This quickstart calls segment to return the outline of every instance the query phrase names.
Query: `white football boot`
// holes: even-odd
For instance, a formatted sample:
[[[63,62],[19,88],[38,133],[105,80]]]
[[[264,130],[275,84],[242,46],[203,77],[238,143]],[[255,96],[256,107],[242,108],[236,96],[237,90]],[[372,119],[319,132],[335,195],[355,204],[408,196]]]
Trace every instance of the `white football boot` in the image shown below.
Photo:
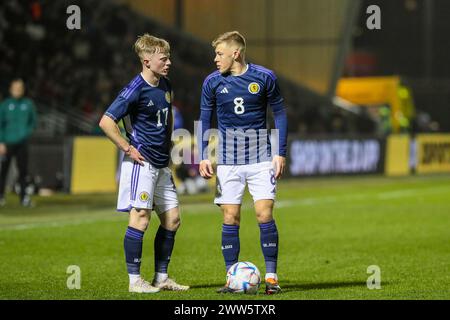
[[[160,291],[160,288],[153,286],[148,282],[141,278],[139,278],[134,284],[130,284],[129,287],[129,292],[136,293],[156,293]]]
[[[166,280],[159,282],[157,282],[155,278],[155,281],[154,279],[152,284],[153,286],[162,290],[182,291],[185,291],[189,289],[191,287],[184,285],[183,285],[176,283],[174,279],[168,278]]]

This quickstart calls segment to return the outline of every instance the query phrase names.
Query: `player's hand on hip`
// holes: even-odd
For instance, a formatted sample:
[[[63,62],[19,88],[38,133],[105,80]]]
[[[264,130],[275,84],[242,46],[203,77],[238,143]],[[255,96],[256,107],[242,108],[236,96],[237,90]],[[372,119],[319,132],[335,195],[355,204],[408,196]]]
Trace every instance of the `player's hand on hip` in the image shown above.
[[[199,165],[199,172],[202,177],[206,179],[210,179],[213,175],[214,173],[212,165],[210,161],[211,160],[202,160]]]
[[[285,168],[286,161],[285,157],[277,155],[276,154],[273,158],[272,162],[275,172],[275,179],[279,179],[283,175]]]
[[[137,162],[141,165],[143,166],[144,164],[143,162],[145,159],[140,153],[137,149],[132,146],[130,146],[130,148],[128,152],[125,153],[133,160]]]
[[[7,153],[7,149],[5,144],[4,143],[0,143],[0,156],[2,156],[6,154]]]

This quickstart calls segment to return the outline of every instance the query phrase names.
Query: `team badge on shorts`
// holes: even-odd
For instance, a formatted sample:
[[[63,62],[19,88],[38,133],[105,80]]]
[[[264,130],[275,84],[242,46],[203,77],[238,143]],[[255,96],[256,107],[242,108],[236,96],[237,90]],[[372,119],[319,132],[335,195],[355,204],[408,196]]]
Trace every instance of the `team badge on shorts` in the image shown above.
[[[148,193],[144,191],[145,192],[141,192],[139,195],[139,197],[140,201],[144,202],[148,202],[150,197],[149,193]]]
[[[166,92],[165,94],[165,98],[168,103],[171,103],[171,96],[170,92]]]
[[[251,83],[250,83],[248,87],[248,91],[252,94],[256,94],[259,93],[260,89],[260,87],[258,83],[254,82],[253,82]]]

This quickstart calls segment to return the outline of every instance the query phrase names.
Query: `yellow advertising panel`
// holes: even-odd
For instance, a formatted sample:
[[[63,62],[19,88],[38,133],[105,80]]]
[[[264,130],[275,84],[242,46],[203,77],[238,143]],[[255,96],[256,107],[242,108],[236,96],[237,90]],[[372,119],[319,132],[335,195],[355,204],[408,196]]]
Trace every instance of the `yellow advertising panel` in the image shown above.
[[[72,165],[71,186],[71,194],[84,193],[109,192],[115,192],[117,187],[115,178],[117,167],[118,154],[117,149],[107,138],[101,137],[75,137],[73,143]]]
[[[339,81],[337,88],[337,95],[355,104],[370,105],[382,104],[387,102],[392,99],[392,97],[397,95],[397,90],[399,83],[399,78],[395,76],[391,77],[372,77],[344,78]]]
[[[421,134],[416,137],[417,159],[417,173],[435,173],[450,172],[450,134]]]
[[[408,135],[390,135],[387,139],[386,147],[385,170],[386,175],[391,176],[401,176],[408,175],[410,172],[409,166],[410,148],[410,140]]]
[[[400,83],[399,77],[395,76],[388,77],[367,77],[347,78],[343,78],[339,80],[336,91],[336,95],[355,104],[364,105],[374,105],[389,104],[391,108],[392,125],[395,133],[399,131],[399,121],[398,117],[401,112],[400,100],[398,94],[398,90]]]

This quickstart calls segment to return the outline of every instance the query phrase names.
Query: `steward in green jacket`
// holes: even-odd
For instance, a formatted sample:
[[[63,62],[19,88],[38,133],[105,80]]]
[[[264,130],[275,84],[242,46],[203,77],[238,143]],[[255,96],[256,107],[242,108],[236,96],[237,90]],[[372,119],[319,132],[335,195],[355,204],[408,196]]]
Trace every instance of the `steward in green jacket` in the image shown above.
[[[35,129],[37,116],[34,104],[31,100],[24,97],[25,87],[24,83],[22,79],[15,79],[11,82],[10,91],[11,97],[3,101],[0,105],[0,206],[5,206],[5,201],[4,197],[6,181],[8,171],[12,158],[15,157],[19,173],[19,181],[21,189],[20,195],[22,206],[31,206],[31,199],[26,193],[26,188],[28,172],[28,139]]]

